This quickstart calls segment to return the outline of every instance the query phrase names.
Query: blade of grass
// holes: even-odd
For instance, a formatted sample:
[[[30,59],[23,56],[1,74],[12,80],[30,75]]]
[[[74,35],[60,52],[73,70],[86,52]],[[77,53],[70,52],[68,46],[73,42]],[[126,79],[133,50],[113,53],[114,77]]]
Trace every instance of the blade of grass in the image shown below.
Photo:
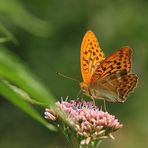
[[[6,80],[1,79],[1,81],[5,84],[14,92],[19,96],[21,96],[19,97],[25,101],[27,101],[27,102],[35,105],[39,105],[44,107],[47,106],[48,108],[48,104],[45,104],[37,101],[31,98],[28,93],[14,85],[10,84],[11,83]]]
[[[18,42],[12,33],[5,28],[1,23],[0,25],[0,31],[3,35],[4,33],[4,37],[0,37],[0,43],[5,43],[3,42],[11,41],[15,44],[18,44]]]
[[[20,98],[23,96],[19,95],[21,94],[14,91],[13,90],[10,86],[10,85],[7,81],[1,80],[0,81],[0,94],[2,95],[9,101],[18,107],[33,118],[49,129],[49,130],[56,131],[55,125],[54,127],[53,125],[48,123],[31,105],[24,101],[24,99]]]
[[[41,37],[47,37],[52,34],[54,27],[51,22],[48,22],[40,19],[31,14],[22,4],[21,1],[17,0],[1,0],[0,3],[0,14],[5,17],[9,19],[10,21],[15,23],[16,25],[33,34],[34,35]]]
[[[27,67],[18,57],[7,50],[3,47],[0,47],[0,77],[5,79],[9,81],[16,86],[22,89],[30,95],[32,99],[33,99],[41,103],[51,105],[51,106],[54,105],[55,100],[53,96],[47,88],[37,81],[37,79],[30,71]]]

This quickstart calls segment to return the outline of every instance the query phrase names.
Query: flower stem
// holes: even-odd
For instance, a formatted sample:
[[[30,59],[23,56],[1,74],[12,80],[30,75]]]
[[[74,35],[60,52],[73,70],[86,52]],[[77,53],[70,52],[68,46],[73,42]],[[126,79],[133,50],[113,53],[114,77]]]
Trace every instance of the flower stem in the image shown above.
[[[97,143],[95,148],[99,148],[99,147],[103,140],[99,140]]]

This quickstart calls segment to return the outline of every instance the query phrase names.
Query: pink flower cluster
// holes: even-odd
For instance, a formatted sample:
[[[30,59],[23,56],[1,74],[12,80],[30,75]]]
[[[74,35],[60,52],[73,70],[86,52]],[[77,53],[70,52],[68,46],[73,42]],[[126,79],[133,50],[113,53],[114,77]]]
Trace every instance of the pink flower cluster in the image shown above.
[[[57,109],[58,107],[58,112],[60,111],[66,113],[66,119],[69,123],[74,129],[81,138],[81,144],[86,144],[86,145],[90,143],[90,141],[95,141],[95,140],[109,137],[113,138],[112,134],[111,133],[121,128],[122,128],[123,125],[119,123],[118,119],[115,118],[115,116],[111,115],[107,112],[102,111],[91,102],[82,101],[78,100],[77,101],[73,100],[69,102],[65,101],[63,101],[56,103]],[[45,114],[45,118],[53,120],[54,118],[54,121],[57,117],[53,110],[47,109],[46,108]]]

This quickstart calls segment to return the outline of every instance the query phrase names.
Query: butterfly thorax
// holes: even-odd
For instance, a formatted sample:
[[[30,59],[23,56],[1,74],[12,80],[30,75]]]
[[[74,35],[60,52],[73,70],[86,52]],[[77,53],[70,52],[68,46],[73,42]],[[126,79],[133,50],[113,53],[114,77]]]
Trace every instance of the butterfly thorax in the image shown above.
[[[85,82],[81,82],[80,85],[81,90],[83,91],[85,95],[90,96],[93,98],[97,99],[98,96],[96,94],[96,90],[94,89],[93,88],[95,84],[88,84]]]
[[[111,98],[110,95],[112,96],[114,94],[109,94],[114,92],[107,90],[106,86],[105,86],[101,83],[105,83],[102,81],[103,82],[99,81],[96,83],[94,83],[88,84],[84,82],[82,82],[80,83],[80,87],[84,93],[85,95],[90,96],[95,99],[104,99],[108,101],[115,102],[115,98],[113,98],[110,100],[107,98]]]

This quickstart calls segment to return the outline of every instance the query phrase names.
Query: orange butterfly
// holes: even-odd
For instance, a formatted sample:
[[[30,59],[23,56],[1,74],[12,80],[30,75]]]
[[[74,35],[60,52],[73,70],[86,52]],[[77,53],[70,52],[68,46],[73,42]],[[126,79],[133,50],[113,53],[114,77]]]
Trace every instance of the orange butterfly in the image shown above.
[[[82,89],[86,95],[90,96],[95,99],[103,99],[107,101],[114,102],[123,102],[127,100],[127,97],[130,92],[136,87],[138,77],[134,74],[131,71],[131,55],[132,51],[131,48],[127,47],[123,47],[106,58],[105,57],[103,52],[100,47],[98,42],[97,39],[92,31],[88,31],[84,36],[81,46],[81,53],[80,57],[81,65],[81,71],[83,80],[84,81],[80,83],[81,90]]]

